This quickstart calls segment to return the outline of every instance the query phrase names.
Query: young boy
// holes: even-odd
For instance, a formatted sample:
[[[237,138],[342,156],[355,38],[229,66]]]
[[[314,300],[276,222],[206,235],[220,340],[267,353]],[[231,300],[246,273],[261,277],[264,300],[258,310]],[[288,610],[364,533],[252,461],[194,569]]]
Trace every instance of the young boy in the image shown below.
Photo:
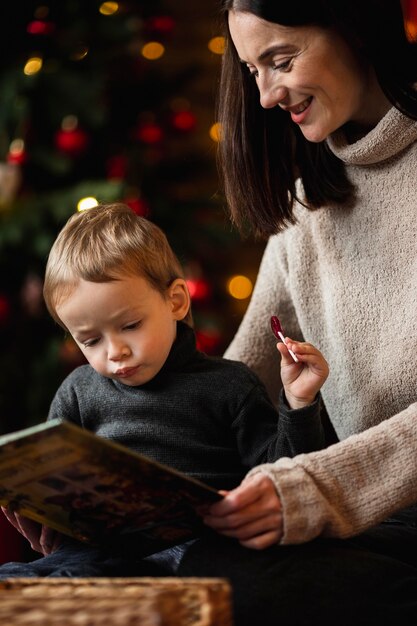
[[[190,309],[190,298],[180,265],[161,230],[149,221],[136,216],[125,204],[99,206],[71,217],[59,235],[50,252],[45,275],[44,294],[46,304],[52,316],[75,340],[89,363],[74,370],[61,385],[52,402],[48,418],[68,420],[205,482],[218,489],[229,490],[239,485],[248,470],[258,464],[324,447],[324,438],[316,396],[328,374],[327,363],[314,347],[305,348],[296,367],[284,345],[280,345],[284,387],[288,405],[282,396],[279,416],[258,379],[244,364],[204,355],[196,349]],[[32,547],[47,556],[28,564],[7,564],[0,568],[0,577],[17,576],[93,576],[147,574],[162,563],[165,571],[175,573],[175,564],[171,565],[172,550],[164,551],[161,558],[147,560],[136,554],[134,544],[120,554],[114,545],[95,548],[69,539],[9,511],[5,511],[7,518],[31,541]]]

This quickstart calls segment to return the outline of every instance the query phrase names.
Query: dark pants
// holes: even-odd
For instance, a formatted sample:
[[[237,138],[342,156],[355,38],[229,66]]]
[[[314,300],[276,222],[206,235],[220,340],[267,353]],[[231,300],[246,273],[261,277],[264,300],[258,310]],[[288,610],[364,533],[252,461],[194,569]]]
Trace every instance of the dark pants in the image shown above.
[[[225,577],[232,583],[235,626],[374,626],[417,626],[417,528],[387,522],[358,537],[347,540],[334,540],[320,539],[298,546],[277,546],[261,551],[246,550],[236,542],[213,534],[178,549],[139,559],[110,555],[105,551],[68,541],[53,554],[29,563],[10,563],[0,567],[0,578],[13,577],[65,576],[76,577],[109,576],[172,576]]]
[[[352,540],[317,540],[298,546],[278,546],[259,552],[244,549],[235,543],[218,539],[211,546],[209,542],[198,542],[191,546],[181,561],[177,576],[227,576],[233,587],[235,621],[237,626],[360,626],[417,626],[417,530],[387,525],[382,525]]]

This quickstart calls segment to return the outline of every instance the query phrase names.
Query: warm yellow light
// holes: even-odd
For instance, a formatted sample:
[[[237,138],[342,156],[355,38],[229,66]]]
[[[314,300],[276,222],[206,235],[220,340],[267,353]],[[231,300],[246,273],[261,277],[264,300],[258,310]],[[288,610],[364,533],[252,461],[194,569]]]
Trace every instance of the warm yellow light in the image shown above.
[[[218,37],[213,37],[208,43],[208,47],[210,51],[216,54],[220,55],[224,53],[225,47],[225,38],[222,36],[216,36]]]
[[[9,150],[10,154],[15,155],[20,154],[24,151],[25,147],[25,145],[24,140],[20,138],[16,138],[10,143]]]
[[[417,23],[413,20],[409,19],[405,19],[405,29],[407,38],[410,43],[414,43],[414,45],[417,41]]]
[[[25,65],[23,70],[25,75],[32,75],[37,73],[41,70],[43,63],[43,61],[41,57],[30,57],[32,58],[28,59]]]
[[[98,205],[98,202],[96,198],[92,197],[86,197],[81,199],[80,199],[77,205],[77,209],[79,212],[82,211],[90,209]]]
[[[100,14],[108,16],[108,15],[112,15],[115,13],[119,10],[119,4],[116,2],[106,1],[101,4],[99,8]]]
[[[253,289],[253,285],[251,280],[247,277],[242,275],[236,275],[231,278],[228,282],[227,288],[231,296],[236,299],[242,300],[248,298],[251,294]]]
[[[151,41],[144,45],[141,52],[144,57],[149,60],[155,60],[160,58],[165,52],[165,47],[160,43],[155,41]]]
[[[221,138],[221,124],[218,122],[212,125],[209,132],[211,139],[216,142],[219,142]]]

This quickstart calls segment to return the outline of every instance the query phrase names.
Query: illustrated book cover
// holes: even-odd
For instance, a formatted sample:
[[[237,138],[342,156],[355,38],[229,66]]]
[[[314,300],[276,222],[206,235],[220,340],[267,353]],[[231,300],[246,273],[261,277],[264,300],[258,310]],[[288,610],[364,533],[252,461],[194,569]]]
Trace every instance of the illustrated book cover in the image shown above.
[[[145,553],[151,553],[172,545],[183,543],[202,531],[203,525],[196,510],[223,498],[216,490],[167,466],[154,461],[119,444],[112,442],[69,422],[51,420],[42,424],[0,437],[0,503],[29,518],[79,540],[92,543],[113,542],[129,545],[134,538],[135,547]]]

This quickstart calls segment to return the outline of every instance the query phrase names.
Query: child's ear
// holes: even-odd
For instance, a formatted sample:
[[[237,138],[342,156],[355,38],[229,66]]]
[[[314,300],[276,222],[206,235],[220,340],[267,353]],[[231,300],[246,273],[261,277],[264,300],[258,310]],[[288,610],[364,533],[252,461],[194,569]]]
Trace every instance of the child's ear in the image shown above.
[[[177,320],[181,320],[185,318],[190,309],[191,301],[185,279],[178,278],[169,286],[168,292],[172,307],[173,318]]]

